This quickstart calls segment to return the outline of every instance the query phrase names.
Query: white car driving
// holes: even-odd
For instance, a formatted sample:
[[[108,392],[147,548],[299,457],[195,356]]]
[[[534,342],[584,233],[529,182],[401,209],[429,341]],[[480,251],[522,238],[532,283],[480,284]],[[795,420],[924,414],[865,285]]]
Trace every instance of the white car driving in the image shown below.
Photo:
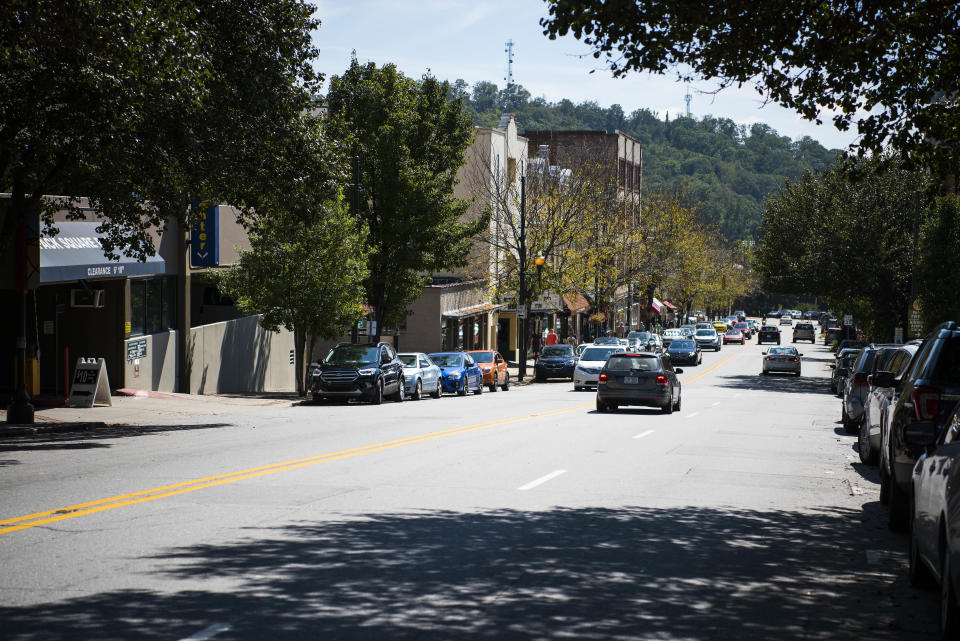
[[[611,354],[622,353],[626,351],[623,347],[591,345],[584,350],[574,369],[574,390],[578,391],[590,387],[597,387],[599,374]]]

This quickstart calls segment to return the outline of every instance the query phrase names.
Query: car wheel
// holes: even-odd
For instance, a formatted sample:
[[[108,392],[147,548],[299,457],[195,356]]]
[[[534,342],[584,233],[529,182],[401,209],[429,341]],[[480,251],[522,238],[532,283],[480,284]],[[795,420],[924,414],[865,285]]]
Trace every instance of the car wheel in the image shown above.
[[[496,392],[498,387],[498,377],[496,373],[495,373],[493,378],[493,382],[489,387],[489,391],[494,392]]]
[[[405,386],[405,381],[401,376],[398,380],[398,388],[396,392],[390,396],[391,400],[397,402],[402,402],[406,399]]]
[[[844,430],[847,434],[853,434],[857,433],[858,429],[858,425],[856,421],[850,418],[846,411],[845,404],[842,408],[842,414],[841,419]]]
[[[870,465],[876,465],[877,461],[877,452],[870,447],[869,426],[864,418],[860,423],[858,434],[858,451],[859,457],[862,463]]]
[[[411,397],[414,400],[421,400],[422,396],[422,380],[418,378],[416,384],[415,389]]]
[[[317,393],[313,393],[312,396],[313,402],[316,404],[320,404],[324,403],[325,399],[323,396]]]
[[[573,391],[580,391],[584,388],[583,387],[575,384],[573,389],[575,390]]]
[[[919,556],[919,549],[918,540],[915,528],[911,526],[909,538],[909,559],[908,576],[911,585],[917,588],[926,589],[931,588],[936,586],[935,579],[929,569]],[[911,523],[916,517],[911,509]]]
[[[665,405],[661,408],[662,414],[672,414],[674,410],[674,405],[672,399],[672,390],[671,392],[671,397]]]
[[[468,389],[467,391],[468,384],[467,386],[467,381],[464,377],[461,384],[461,388],[456,392],[460,396],[466,396]]]
[[[951,576],[949,549],[945,549],[941,560],[940,603],[940,619],[941,639],[956,639],[960,634],[960,609],[957,604],[956,594]]]
[[[441,398],[442,394],[442,387],[441,383],[438,379],[435,391],[431,393],[432,398],[438,399]]]
[[[510,383],[509,372],[505,372],[505,379],[503,384],[501,388],[503,392],[504,391],[509,391]]]
[[[909,523],[909,498],[907,494],[900,486],[896,479],[891,477],[890,481],[890,485],[888,509],[888,526],[891,531],[901,533],[907,530]]]
[[[609,407],[610,412],[614,412],[618,411],[619,407],[620,406],[616,403],[612,402],[608,405]]]
[[[604,413],[608,411],[608,405],[604,402],[597,398],[596,403],[596,410],[600,413]]]
[[[880,464],[880,469],[879,473],[880,479],[880,483],[879,502],[883,505],[887,505],[889,502],[890,488],[890,475],[886,472],[884,463],[881,459]]]
[[[480,395],[482,394],[484,390],[484,386],[483,382],[482,377],[477,379],[477,387],[475,391],[474,389],[474,394],[476,395]]]
[[[674,406],[674,411],[681,411],[682,396],[678,394],[678,398],[676,403]]]
[[[378,405],[382,404],[383,400],[383,383],[382,379],[378,379],[377,385],[372,400],[372,404]]]
[[[542,376],[538,374],[535,377],[536,382],[541,383],[545,381],[545,378]]]

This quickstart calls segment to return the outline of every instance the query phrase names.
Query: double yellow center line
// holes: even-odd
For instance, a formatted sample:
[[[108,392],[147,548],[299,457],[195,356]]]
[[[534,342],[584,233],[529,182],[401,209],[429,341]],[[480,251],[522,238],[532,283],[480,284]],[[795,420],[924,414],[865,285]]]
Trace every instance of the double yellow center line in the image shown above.
[[[202,478],[54,509],[18,517],[0,520],[0,535],[53,523],[100,512],[151,501],[216,486],[330,462],[398,448],[428,441],[525,421],[559,415],[589,408],[593,404],[585,404],[464,426],[343,450]]]

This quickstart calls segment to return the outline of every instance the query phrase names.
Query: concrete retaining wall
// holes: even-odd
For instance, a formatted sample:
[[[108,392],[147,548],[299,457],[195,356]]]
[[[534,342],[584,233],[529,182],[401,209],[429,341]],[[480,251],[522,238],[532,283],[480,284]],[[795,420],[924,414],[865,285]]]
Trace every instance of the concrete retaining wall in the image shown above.
[[[111,380],[112,387],[122,387],[150,391],[173,392],[177,391],[177,359],[176,355],[177,331],[171,330],[124,340],[124,369],[121,386]],[[127,360],[127,345],[146,340],[146,354],[138,359]]]
[[[191,360],[190,381],[190,392],[197,394],[255,392],[291,392],[296,390],[293,360],[294,342],[293,333],[285,330],[276,333],[265,330],[259,323],[260,316],[250,316],[244,318],[192,328],[189,351]]]

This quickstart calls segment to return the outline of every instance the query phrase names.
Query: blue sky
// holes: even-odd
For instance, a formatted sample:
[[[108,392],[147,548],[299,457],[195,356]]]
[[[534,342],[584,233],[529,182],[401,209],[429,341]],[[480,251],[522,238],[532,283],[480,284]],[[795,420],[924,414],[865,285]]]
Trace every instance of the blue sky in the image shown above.
[[[320,52],[316,67],[329,77],[345,70],[354,49],[360,62],[393,63],[408,76],[417,78],[429,71],[442,80],[464,79],[471,85],[484,79],[505,86],[506,64],[505,41],[514,40],[514,80],[533,94],[554,102],[566,97],[576,102],[594,100],[605,107],[618,102],[627,114],[638,108],[648,108],[663,117],[684,112],[685,87],[669,76],[638,74],[615,80],[583,44],[571,37],[552,41],[542,34],[539,19],[546,16],[546,3],[538,0],[313,0],[322,24],[313,39]],[[792,139],[808,135],[830,148],[843,148],[855,141],[855,133],[837,131],[827,119],[820,127],[775,104],[762,105],[762,97],[752,88],[726,89],[715,95],[700,93],[716,88],[710,82],[693,83],[691,113],[698,118],[708,114],[746,124],[762,121]]]

